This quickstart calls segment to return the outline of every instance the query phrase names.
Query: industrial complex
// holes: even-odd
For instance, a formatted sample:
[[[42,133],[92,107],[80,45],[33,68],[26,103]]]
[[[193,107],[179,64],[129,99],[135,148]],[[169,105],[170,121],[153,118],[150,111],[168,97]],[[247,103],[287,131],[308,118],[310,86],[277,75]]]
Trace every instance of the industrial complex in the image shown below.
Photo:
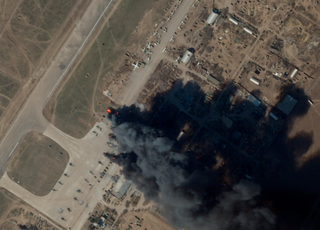
[[[2,55],[0,61],[0,229],[129,230],[217,229],[308,230],[320,229],[319,219],[320,189],[319,169],[320,127],[319,95],[320,3],[315,0],[242,0],[99,0],[45,1],[30,0],[26,1],[4,0],[0,4],[0,21],[4,25],[0,34]]]

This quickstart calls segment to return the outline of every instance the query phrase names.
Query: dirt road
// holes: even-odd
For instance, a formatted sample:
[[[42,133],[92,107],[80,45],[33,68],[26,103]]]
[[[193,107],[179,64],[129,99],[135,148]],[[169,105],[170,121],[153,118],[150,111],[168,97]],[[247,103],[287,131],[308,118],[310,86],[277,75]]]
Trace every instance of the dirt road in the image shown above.
[[[145,68],[140,68],[133,71],[130,77],[130,81],[127,85],[131,88],[126,90],[125,91],[118,103],[122,103],[124,105],[130,105],[134,103],[137,97],[137,96],[144,86],[160,61],[165,58],[165,54],[161,52],[167,46],[170,39],[173,36],[181,22],[190,9],[190,8],[194,2],[193,0],[189,0],[187,1],[183,1],[180,5],[176,12],[172,17],[168,25],[167,29],[167,33],[164,34],[161,39],[161,43],[153,49],[153,54],[150,61]]]
[[[42,111],[47,101],[68,71],[76,59],[90,37],[106,11],[107,11],[113,0],[106,1],[102,0],[94,0],[89,6],[81,19],[77,24],[74,30],[70,35],[65,44],[61,49],[43,77],[36,87],[19,113],[8,131],[0,143],[0,176],[4,173],[8,160],[20,141],[26,134],[29,130],[35,130],[43,133],[49,123],[42,115]]]

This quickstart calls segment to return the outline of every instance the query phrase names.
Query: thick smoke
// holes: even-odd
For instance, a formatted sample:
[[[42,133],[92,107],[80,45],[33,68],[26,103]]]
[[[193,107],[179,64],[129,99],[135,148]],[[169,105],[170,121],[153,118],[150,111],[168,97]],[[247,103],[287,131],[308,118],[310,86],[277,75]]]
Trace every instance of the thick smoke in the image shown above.
[[[260,192],[260,187],[248,181],[243,181],[233,187],[232,191],[221,193],[221,186],[214,172],[204,167],[195,169],[190,164],[190,160],[186,155],[170,152],[173,142],[165,137],[161,137],[158,132],[151,128],[141,125],[129,123],[125,123],[118,126],[114,129],[118,142],[120,155],[118,159],[119,164],[123,166],[123,172],[126,178],[132,180],[145,195],[147,199],[155,200],[161,207],[164,214],[172,226],[179,228],[205,230],[209,229],[226,230],[244,229],[248,230],[261,229],[273,229],[275,221],[275,216],[268,208],[259,208],[255,199]]]

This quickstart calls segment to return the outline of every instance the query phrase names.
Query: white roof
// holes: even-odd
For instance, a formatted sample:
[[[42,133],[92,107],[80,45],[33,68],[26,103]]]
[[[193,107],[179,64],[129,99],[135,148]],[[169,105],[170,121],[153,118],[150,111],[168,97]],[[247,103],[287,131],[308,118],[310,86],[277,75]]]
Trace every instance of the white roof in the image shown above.
[[[214,13],[213,10],[207,19],[207,23],[209,24],[213,24],[219,15],[220,14]]]
[[[190,60],[193,54],[193,53],[187,50],[181,60],[183,63],[187,64]]]
[[[290,78],[293,78],[297,72],[298,70],[295,68],[290,75]]]
[[[249,81],[251,81],[256,84],[259,85],[260,85],[260,81],[257,79],[253,77],[249,79],[251,80]]]
[[[230,21],[235,24],[238,25],[238,21],[231,17],[230,16],[229,21]]]
[[[245,27],[244,26],[244,31],[248,32],[246,33],[252,34],[253,32],[249,29]]]

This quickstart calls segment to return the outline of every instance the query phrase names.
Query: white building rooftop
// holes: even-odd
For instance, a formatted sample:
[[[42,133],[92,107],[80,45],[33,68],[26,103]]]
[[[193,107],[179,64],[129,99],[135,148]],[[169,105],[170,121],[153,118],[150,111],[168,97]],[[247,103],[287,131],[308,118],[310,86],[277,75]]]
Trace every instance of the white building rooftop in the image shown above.
[[[183,63],[187,64],[190,60],[193,54],[193,53],[187,50],[181,60]]]
[[[218,17],[220,15],[212,11],[208,18],[207,19],[207,23],[212,25],[216,20]]]

